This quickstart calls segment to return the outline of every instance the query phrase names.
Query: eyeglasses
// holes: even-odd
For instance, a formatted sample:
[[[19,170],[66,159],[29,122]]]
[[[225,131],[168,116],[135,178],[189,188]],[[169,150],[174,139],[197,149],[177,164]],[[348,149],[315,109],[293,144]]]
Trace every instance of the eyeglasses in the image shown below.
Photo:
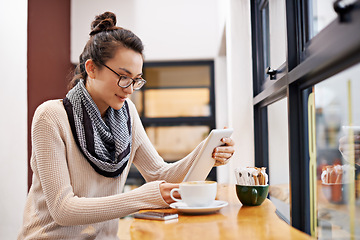
[[[126,88],[133,84],[133,90],[138,90],[142,88],[146,82],[142,77],[134,79],[128,76],[119,74],[115,71],[102,62],[101,64],[117,75],[119,78],[117,85],[122,88]]]

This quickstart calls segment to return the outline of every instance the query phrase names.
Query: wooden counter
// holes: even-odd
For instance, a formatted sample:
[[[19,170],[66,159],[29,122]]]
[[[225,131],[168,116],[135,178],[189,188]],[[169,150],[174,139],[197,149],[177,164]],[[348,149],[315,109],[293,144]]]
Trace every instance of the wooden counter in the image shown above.
[[[157,240],[165,239],[180,240],[195,240],[199,239],[203,240],[220,239],[312,239],[310,236],[292,227],[278,217],[275,212],[276,208],[267,198],[262,205],[253,207],[242,206],[236,195],[235,185],[219,185],[217,199],[227,201],[229,205],[219,210],[218,212],[206,215],[188,215],[179,213],[179,217],[177,221],[162,222],[162,221],[136,219],[130,218],[124,218],[119,221],[119,230],[118,235],[121,240],[129,239],[136,240],[148,240],[152,239]],[[156,211],[177,212],[173,209],[155,210]]]

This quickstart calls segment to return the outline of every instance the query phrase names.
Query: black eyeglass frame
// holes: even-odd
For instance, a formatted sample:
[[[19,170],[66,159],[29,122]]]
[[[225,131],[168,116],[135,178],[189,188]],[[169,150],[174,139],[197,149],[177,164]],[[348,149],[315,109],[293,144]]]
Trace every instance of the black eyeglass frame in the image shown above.
[[[99,63],[101,64],[117,75],[119,78],[117,85],[122,88],[126,88],[130,86],[132,84],[133,86],[133,90],[138,90],[142,88],[146,83],[146,80],[142,78],[136,79],[136,80],[128,76],[121,74],[118,73],[105,64],[103,63]],[[122,77],[130,78],[133,81],[131,82],[125,86],[121,86],[120,83],[120,82],[122,79]],[[135,86],[134,84],[139,82],[143,84],[139,87],[134,87]]]

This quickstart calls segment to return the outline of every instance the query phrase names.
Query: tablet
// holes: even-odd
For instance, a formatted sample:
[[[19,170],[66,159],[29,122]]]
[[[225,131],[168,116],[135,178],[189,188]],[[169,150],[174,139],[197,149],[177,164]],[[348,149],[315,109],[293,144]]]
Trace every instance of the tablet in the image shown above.
[[[212,130],[206,139],[204,144],[191,167],[188,172],[183,181],[201,181],[205,180],[215,163],[215,161],[212,157],[212,154],[215,147],[225,144],[220,140],[225,137],[227,138],[230,137],[233,132],[233,129],[228,129],[216,129]]]

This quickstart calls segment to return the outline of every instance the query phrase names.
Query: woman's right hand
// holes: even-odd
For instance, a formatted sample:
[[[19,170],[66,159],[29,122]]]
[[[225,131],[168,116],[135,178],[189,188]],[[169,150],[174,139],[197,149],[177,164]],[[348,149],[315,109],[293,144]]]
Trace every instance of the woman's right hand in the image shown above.
[[[166,203],[170,204],[174,202],[176,202],[171,198],[170,194],[170,191],[174,188],[179,188],[179,184],[175,184],[171,183],[163,182],[164,183],[160,183],[159,187],[160,189],[161,195]],[[173,194],[174,197],[177,198],[181,198],[179,193],[176,190]]]

